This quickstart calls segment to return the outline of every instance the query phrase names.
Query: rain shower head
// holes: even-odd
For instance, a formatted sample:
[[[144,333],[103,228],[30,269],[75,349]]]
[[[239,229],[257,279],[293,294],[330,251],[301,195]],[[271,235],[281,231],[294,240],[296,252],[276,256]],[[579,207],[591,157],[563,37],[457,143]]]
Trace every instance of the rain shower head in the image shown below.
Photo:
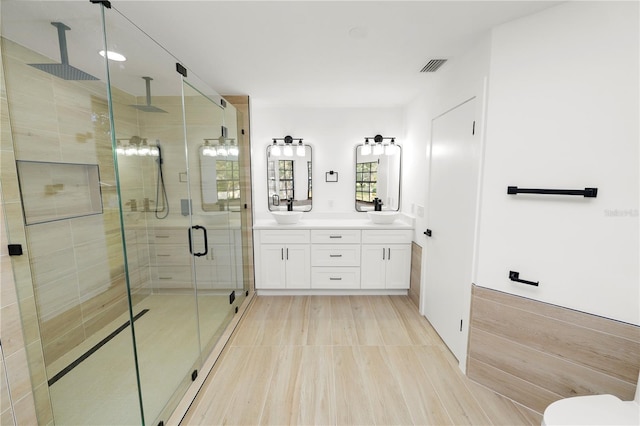
[[[66,31],[71,28],[60,22],[51,22],[51,24],[57,28],[61,60],[61,63],[51,63],[29,64],[29,65],[48,73],[65,80],[97,80],[99,79],[79,69],[74,67],[69,64],[66,37]]]
[[[158,113],[167,113],[167,111],[151,105],[151,96],[150,83],[153,79],[150,77],[141,77],[145,80],[146,88],[146,105],[130,105],[130,106],[145,112]]]

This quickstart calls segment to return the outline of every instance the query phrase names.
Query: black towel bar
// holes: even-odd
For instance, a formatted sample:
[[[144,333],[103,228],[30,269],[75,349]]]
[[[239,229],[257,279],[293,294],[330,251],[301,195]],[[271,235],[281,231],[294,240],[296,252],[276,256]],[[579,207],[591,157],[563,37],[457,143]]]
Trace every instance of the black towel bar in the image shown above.
[[[507,193],[510,194],[536,194],[559,195],[575,195],[593,198],[597,197],[598,188],[586,188],[583,190],[561,189],[546,189],[524,188],[519,188],[516,186],[508,186]]]

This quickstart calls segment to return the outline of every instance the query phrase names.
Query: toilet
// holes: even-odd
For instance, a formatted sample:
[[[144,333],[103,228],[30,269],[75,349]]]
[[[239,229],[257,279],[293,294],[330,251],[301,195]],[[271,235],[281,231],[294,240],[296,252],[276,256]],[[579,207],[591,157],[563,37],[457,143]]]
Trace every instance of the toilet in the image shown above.
[[[556,401],[549,405],[544,412],[542,426],[571,425],[640,425],[640,383],[636,388],[634,401],[623,401],[612,395],[596,395],[572,397]]]

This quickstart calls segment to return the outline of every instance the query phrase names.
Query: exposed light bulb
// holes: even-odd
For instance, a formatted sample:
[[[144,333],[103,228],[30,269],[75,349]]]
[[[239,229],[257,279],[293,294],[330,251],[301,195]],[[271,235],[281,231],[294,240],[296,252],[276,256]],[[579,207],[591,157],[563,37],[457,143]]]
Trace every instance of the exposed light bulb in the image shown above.
[[[395,154],[396,150],[396,145],[392,143],[386,146],[385,147],[385,154],[387,155],[391,155]]]

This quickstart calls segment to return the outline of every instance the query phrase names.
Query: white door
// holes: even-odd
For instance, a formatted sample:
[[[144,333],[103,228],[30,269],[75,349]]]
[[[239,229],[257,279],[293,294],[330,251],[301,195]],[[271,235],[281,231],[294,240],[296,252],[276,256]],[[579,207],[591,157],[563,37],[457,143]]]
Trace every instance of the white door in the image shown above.
[[[423,303],[424,314],[459,361],[465,359],[467,326],[461,322],[468,314],[471,284],[478,175],[480,148],[480,139],[475,131],[475,97],[435,118],[432,123],[430,178],[428,202],[428,227],[431,231],[431,237],[427,238],[425,284]]]

